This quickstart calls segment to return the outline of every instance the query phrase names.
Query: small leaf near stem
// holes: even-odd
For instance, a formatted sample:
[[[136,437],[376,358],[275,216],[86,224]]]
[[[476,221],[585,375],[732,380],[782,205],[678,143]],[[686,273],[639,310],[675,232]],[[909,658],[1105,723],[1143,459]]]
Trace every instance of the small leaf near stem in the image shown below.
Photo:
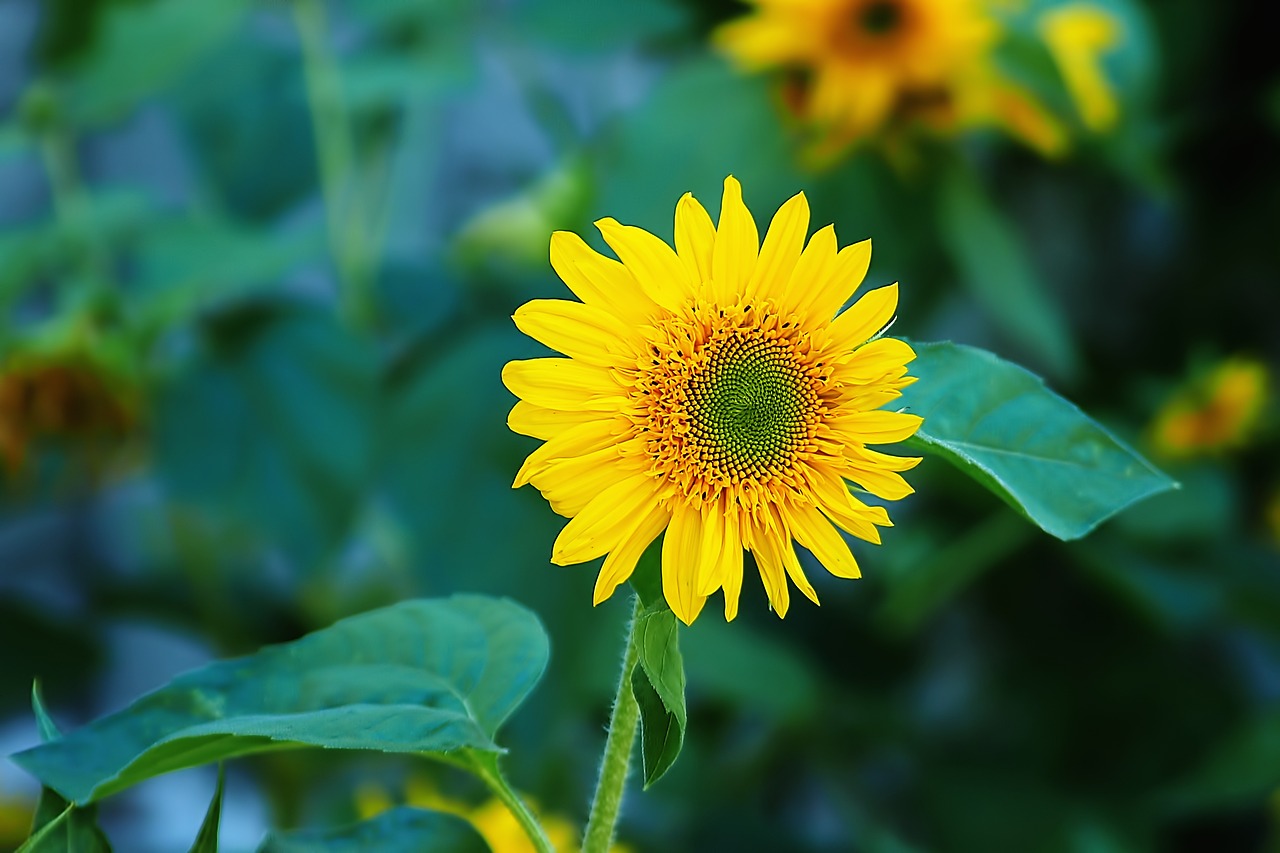
[[[599,775],[582,847],[583,853],[606,853],[612,844],[629,768],[630,757],[635,740],[639,717],[639,710],[632,686],[632,674],[636,667],[640,649],[640,617],[644,609],[642,601],[637,597],[628,629],[628,638]]]

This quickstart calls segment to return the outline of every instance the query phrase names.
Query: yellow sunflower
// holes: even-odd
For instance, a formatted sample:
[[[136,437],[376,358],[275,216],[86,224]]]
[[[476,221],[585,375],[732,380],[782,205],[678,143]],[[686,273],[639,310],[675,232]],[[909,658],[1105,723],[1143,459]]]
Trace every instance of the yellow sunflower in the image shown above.
[[[726,620],[735,618],[743,575],[743,549],[752,551],[772,607],[782,617],[789,607],[788,579],[816,604],[817,598],[798,561],[792,540],[807,548],[834,575],[853,579],[861,573],[839,529],[878,544],[878,526],[891,526],[886,510],[853,497],[846,481],[886,500],[900,499],[913,491],[900,474],[921,460],[885,455],[866,446],[902,441],[918,430],[920,417],[881,409],[912,381],[905,365],[916,356],[908,343],[879,336],[895,316],[897,284],[870,291],[837,317],[870,265],[869,240],[838,249],[833,225],[820,229],[805,244],[810,210],[802,192],[779,208],[762,243],[735,178],[726,180],[718,225],[689,193],[680,199],[675,212],[675,249],[647,231],[606,218],[595,223],[620,261],[600,255],[570,231],[551,235],[551,264],[580,301],[535,300],[519,308],[513,319],[525,334],[568,356],[510,362],[502,380],[519,399],[508,417],[511,430],[546,441],[524,463],[513,485],[532,483],[568,522],[553,545],[552,562],[563,566],[605,557],[594,592],[598,604],[630,576],[642,551],[664,530],[661,577],[665,599],[680,620],[692,624],[710,594],[723,589]]]
[[[1179,390],[1166,401],[1153,420],[1150,437],[1157,452],[1169,458],[1185,458],[1243,447],[1251,440],[1262,418],[1268,397],[1269,372],[1262,362],[1246,357],[1234,357],[1224,361]]]
[[[715,35],[715,42],[745,71],[781,70],[789,75],[784,99],[798,117],[818,130],[821,154],[828,155],[850,143],[898,125],[920,121],[938,130],[986,124],[998,125],[1049,156],[1061,152],[1066,142],[1062,128],[1029,95],[997,73],[989,57],[1001,34],[1001,28],[982,0],[750,0],[756,13],[726,24]]]

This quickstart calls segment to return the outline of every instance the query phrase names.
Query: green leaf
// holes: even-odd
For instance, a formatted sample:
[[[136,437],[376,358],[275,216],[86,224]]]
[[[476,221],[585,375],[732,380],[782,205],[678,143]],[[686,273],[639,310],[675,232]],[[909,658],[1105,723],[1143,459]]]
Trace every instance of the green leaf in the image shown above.
[[[661,575],[661,558],[662,536],[658,536],[644,551],[628,581],[639,598],[646,612],[654,612],[669,609],[662,590]]]
[[[67,86],[67,111],[77,123],[94,124],[114,120],[141,101],[166,87],[234,29],[248,5],[248,0],[167,0],[156,3],[111,5],[106,13],[98,39],[89,52],[71,70]]]
[[[362,853],[375,850],[381,853],[487,853],[489,847],[473,827],[461,817],[407,807],[397,807],[365,821],[333,829],[309,829],[271,833],[259,848],[257,853]]]
[[[1201,765],[1179,783],[1156,795],[1156,802],[1171,813],[1178,814],[1201,811],[1221,811],[1256,804],[1280,787],[1280,712],[1274,710],[1246,721],[1227,732]]]
[[[685,678],[682,658],[678,646],[678,621],[669,609],[641,612],[635,629],[638,639],[638,665],[632,672],[632,688],[639,707],[645,788],[656,782],[673,765],[682,747],[687,721],[685,702]]]
[[[457,595],[448,599],[410,601],[349,618],[291,643],[269,647],[247,657],[215,663],[183,675],[124,709],[51,743],[17,754],[13,760],[70,800],[82,805],[163,773],[256,752],[312,746],[402,753],[449,752],[464,748],[499,751],[492,739],[501,724],[529,693],[545,669],[549,647],[541,625],[533,614],[510,600]]]
[[[225,766],[220,764],[215,791],[204,820],[189,853],[217,853],[218,849],[220,817],[225,781]]]
[[[1039,377],[984,350],[948,343],[914,344],[918,357],[910,369],[920,380],[905,389],[901,403],[905,410],[925,418],[921,430],[907,442],[908,448],[947,460],[1005,500],[1013,508],[1050,534],[1065,541],[1082,537],[1111,516],[1143,498],[1177,487],[1176,483],[1069,402],[1048,389]]]
[[[49,851],[84,853],[111,853],[111,844],[96,823],[96,805],[77,809],[50,787],[43,787],[38,801],[32,827],[32,835],[19,850],[33,853]],[[45,709],[39,681],[32,684],[32,706],[42,741],[47,743],[60,737],[59,729]]]
[[[940,232],[966,286],[1004,333],[1036,357],[1055,376],[1072,376],[1078,368],[1079,360],[1061,310],[1053,304],[1015,232],[966,168],[952,168],[943,183],[939,202]]]

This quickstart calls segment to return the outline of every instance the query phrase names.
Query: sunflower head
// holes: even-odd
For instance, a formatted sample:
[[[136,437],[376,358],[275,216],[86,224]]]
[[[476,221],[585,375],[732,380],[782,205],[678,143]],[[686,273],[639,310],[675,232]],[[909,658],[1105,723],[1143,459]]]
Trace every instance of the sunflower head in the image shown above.
[[[509,362],[503,382],[519,399],[508,420],[512,430],[546,442],[529,456],[514,482],[537,487],[557,512],[571,519],[553,545],[552,562],[569,565],[605,556],[593,598],[598,604],[630,576],[642,551],[661,533],[663,595],[678,617],[690,624],[711,594],[724,591],[726,619],[736,616],[746,550],[753,554],[774,611],[785,616],[789,602],[788,580],[816,603],[793,543],[800,543],[837,577],[859,577],[859,568],[838,528],[876,544],[889,515],[851,495],[848,483],[886,500],[899,499],[912,491],[900,474],[920,460],[886,455],[867,446],[899,442],[916,432],[920,418],[884,409],[912,379],[906,370],[915,353],[901,340],[880,337],[897,310],[897,285],[875,289],[838,314],[865,275],[870,259],[869,241],[839,248],[832,225],[808,238],[809,210],[802,193],[779,208],[762,242],[735,178],[726,179],[718,224],[689,193],[676,206],[674,248],[644,230],[606,219],[595,223],[619,260],[599,255],[571,232],[557,232],[551,239],[551,264],[580,301],[534,300],[517,311],[514,320],[523,332],[569,357]]]

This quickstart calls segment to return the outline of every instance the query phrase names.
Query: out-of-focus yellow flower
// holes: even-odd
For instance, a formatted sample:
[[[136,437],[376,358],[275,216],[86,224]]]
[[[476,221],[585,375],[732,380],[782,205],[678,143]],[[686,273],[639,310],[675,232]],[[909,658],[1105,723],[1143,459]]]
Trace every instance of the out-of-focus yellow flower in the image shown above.
[[[12,475],[21,470],[33,444],[42,440],[58,440],[83,443],[120,438],[135,425],[138,415],[136,394],[118,377],[103,369],[90,358],[73,353],[13,354],[0,361],[0,464]]]
[[[1151,429],[1151,441],[1157,451],[1168,457],[1187,457],[1237,448],[1247,443],[1258,424],[1268,396],[1268,371],[1261,362],[1245,358],[1232,358],[1221,363],[1211,371],[1174,394],[1157,413]]]
[[[1050,157],[1064,151],[1068,140],[1062,127],[1030,94],[998,72],[990,54],[1004,33],[986,0],[752,0],[755,13],[722,26],[713,39],[745,71],[781,70],[788,81],[783,96],[793,112],[817,132],[819,156],[829,155],[860,139],[915,123],[945,132],[981,125],[998,126]]]
[[[494,853],[536,853],[524,830],[505,804],[495,798],[475,806],[442,795],[429,780],[416,776],[408,779],[402,804],[456,815],[470,822]],[[530,804],[549,840],[557,853],[576,853],[579,849],[578,832],[573,823],[560,815],[539,813],[534,803]],[[365,786],[356,792],[356,809],[362,819],[367,819],[388,810],[396,805],[388,791],[378,786]],[[611,847],[611,853],[629,853],[626,845],[616,844]]]
[[[1102,56],[1122,43],[1123,32],[1120,21],[1106,10],[1088,3],[1071,3],[1048,10],[1040,19],[1039,31],[1056,64],[1084,125],[1094,132],[1103,132],[1114,126],[1120,116],[1115,90],[1102,69]]]

